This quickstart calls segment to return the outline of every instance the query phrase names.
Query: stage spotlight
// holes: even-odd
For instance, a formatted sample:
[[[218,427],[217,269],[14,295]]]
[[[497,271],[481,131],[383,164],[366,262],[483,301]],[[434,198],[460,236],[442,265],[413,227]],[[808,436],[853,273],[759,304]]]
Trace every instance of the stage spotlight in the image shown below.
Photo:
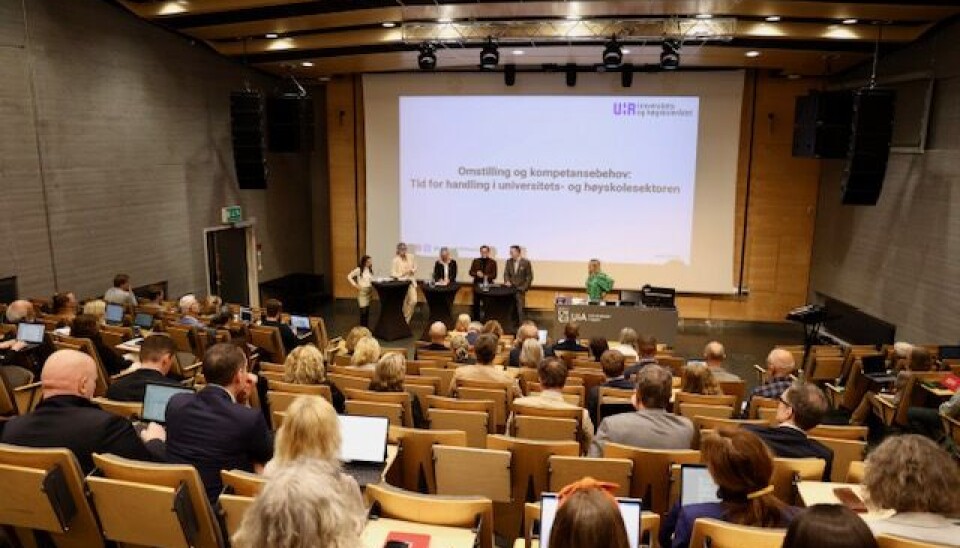
[[[602,57],[602,62],[605,67],[609,69],[614,69],[620,66],[623,60],[623,52],[620,45],[617,41],[615,34],[605,45]]]
[[[480,65],[482,69],[489,70],[493,69],[499,64],[499,54],[497,46],[491,37],[488,37],[487,43],[482,47],[480,54]]]
[[[424,42],[419,46],[418,65],[421,70],[432,70],[436,68],[437,63],[436,50],[436,46],[428,42]]]
[[[516,65],[512,63],[505,65],[504,76],[504,82],[506,86],[513,86],[516,81]]]
[[[566,84],[568,87],[572,87],[576,86],[577,76],[576,64],[569,64],[566,66],[565,75]]]
[[[621,83],[622,87],[627,88],[631,87],[633,82],[633,64],[627,64],[622,67],[621,72]]]
[[[662,43],[662,51],[660,57],[660,67],[665,70],[675,70],[680,65],[680,54],[681,44],[680,40],[673,38],[665,38]]]

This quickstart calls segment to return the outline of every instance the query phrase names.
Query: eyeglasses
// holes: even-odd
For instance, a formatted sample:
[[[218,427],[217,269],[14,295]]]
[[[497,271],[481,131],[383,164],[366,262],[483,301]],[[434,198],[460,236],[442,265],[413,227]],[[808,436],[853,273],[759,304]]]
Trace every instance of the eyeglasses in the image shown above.
[[[792,404],[788,401],[787,401],[783,395],[779,398],[779,402],[786,406],[790,408],[792,408]]]

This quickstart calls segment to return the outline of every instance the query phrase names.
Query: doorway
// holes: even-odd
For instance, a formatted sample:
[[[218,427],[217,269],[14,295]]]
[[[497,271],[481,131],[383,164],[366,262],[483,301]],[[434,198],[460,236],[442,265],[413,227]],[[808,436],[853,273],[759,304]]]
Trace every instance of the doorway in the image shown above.
[[[224,303],[235,303],[259,307],[259,299],[255,237],[252,223],[239,223],[229,226],[209,228],[204,230],[207,279],[209,295],[218,295]]]

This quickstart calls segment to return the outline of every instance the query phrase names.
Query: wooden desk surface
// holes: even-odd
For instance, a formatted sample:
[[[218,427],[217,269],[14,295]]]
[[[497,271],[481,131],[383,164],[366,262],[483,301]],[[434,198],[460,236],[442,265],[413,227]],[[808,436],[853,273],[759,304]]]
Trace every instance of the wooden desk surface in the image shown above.
[[[935,396],[942,398],[949,398],[955,395],[955,391],[949,389],[943,388],[936,388],[921,384],[922,388]]]
[[[862,500],[866,500],[863,486],[859,484],[832,482],[802,481],[797,484],[798,491],[801,503],[807,507],[817,504],[841,504],[840,500],[834,493],[834,489],[847,487],[852,489]],[[892,511],[871,509],[865,514],[857,514],[866,520],[883,518],[892,515]]]
[[[471,529],[421,524],[385,518],[381,518],[373,520],[369,520],[362,534],[362,543],[365,548],[382,548],[390,532],[405,532],[430,536],[430,548],[473,548],[477,536]]]

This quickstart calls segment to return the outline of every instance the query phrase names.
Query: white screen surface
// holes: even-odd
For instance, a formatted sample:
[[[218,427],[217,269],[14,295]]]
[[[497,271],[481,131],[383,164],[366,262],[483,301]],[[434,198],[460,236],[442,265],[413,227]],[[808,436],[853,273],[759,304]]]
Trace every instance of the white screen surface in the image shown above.
[[[32,324],[24,322],[18,323],[17,336],[17,340],[28,343],[34,344],[38,344],[43,342],[45,324]]]
[[[290,318],[290,324],[292,328],[299,330],[310,331],[310,326],[309,317],[305,316],[300,316],[292,315]]]
[[[718,487],[706,467],[690,466],[681,466],[681,504],[685,506],[695,504],[714,502],[721,502],[717,494]]]
[[[640,543],[640,531],[641,501],[637,499],[618,498],[619,507],[626,529],[630,547],[638,548]],[[548,548],[550,533],[552,529],[558,507],[558,499],[556,495],[551,493],[543,493],[541,502],[540,547]]]
[[[683,292],[730,293],[733,289],[736,190],[743,87],[743,71],[648,75],[626,90],[615,75],[590,75],[579,79],[576,88],[568,88],[554,74],[524,74],[513,87],[504,87],[502,79],[482,74],[405,74],[364,76],[367,207],[367,252],[378,266],[375,275],[385,275],[397,241],[406,241],[417,260],[419,273],[429,272],[441,246],[449,246],[459,263],[460,281],[469,281],[468,266],[482,244],[491,245],[501,275],[510,244],[521,245],[533,266],[535,287],[583,288],[589,258],[599,258],[618,289],[637,289],[645,284],[674,287]]]
[[[382,417],[371,417],[339,415],[338,418],[342,441],[340,459],[345,462],[360,462],[377,463],[385,461],[386,455],[387,434],[389,426],[389,419]]]
[[[107,304],[105,310],[105,318],[107,322],[121,323],[123,320],[124,309],[123,306],[115,304]]]
[[[168,402],[173,395],[181,393],[192,393],[193,391],[189,389],[153,384],[147,384],[145,388],[142,417],[142,420],[162,423],[165,422],[165,414]]]

